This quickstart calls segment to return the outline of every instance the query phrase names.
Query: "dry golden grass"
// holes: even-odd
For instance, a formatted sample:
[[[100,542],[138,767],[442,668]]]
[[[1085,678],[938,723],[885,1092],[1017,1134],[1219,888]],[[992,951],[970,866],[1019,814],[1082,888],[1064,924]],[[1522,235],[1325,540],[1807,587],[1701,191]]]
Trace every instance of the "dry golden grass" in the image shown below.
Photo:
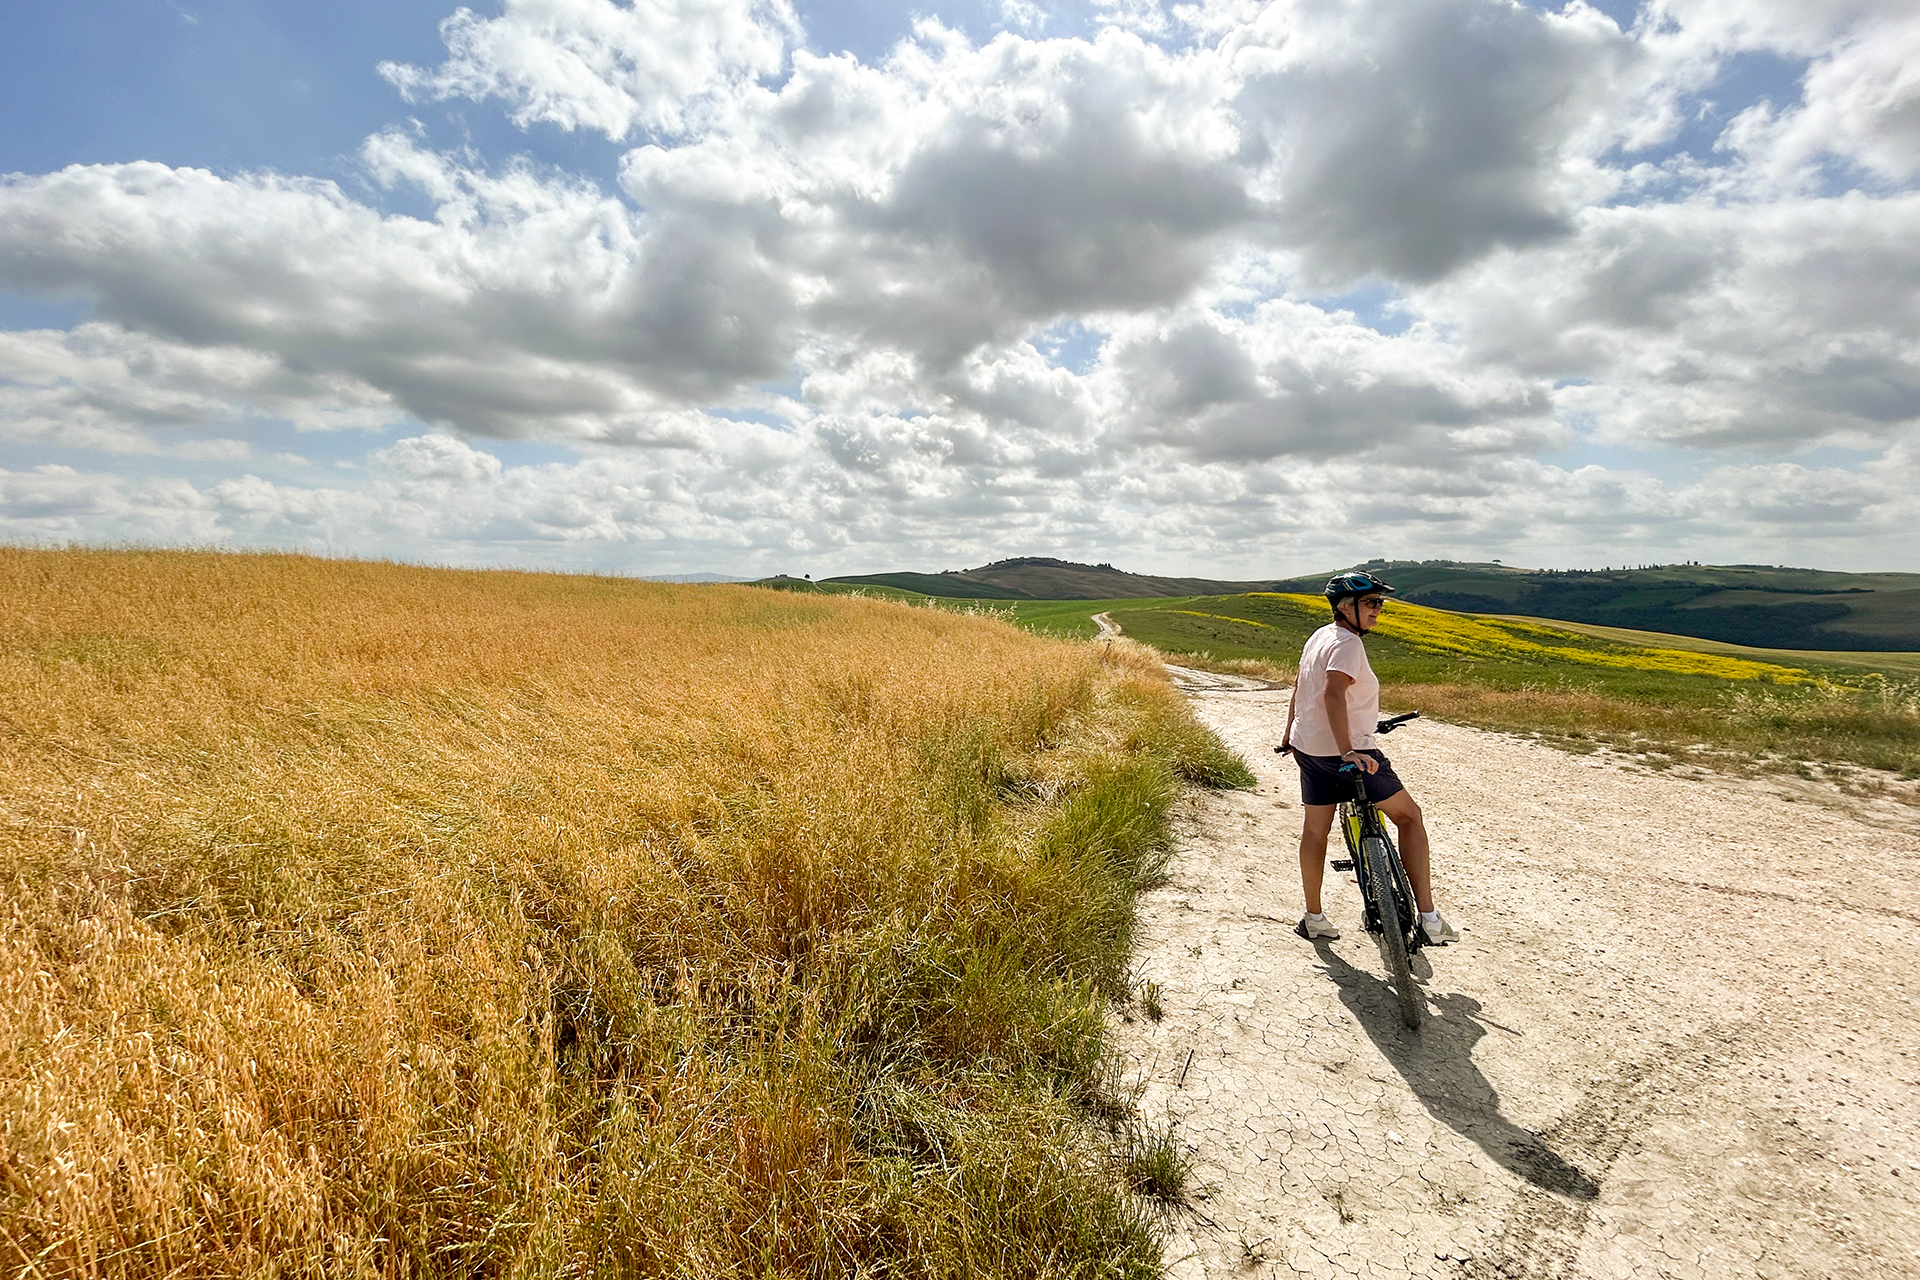
[[[1647,708],[1593,691],[1558,689],[1494,689],[1470,684],[1433,682],[1395,685],[1385,693],[1394,710],[1417,707],[1433,718],[1503,730],[1543,731],[1557,735],[1575,734],[1606,740],[1653,732],[1682,737],[1693,721],[1705,718],[1697,708],[1656,708],[1652,724]]]
[[[1234,763],[1139,656],[1038,640],[995,621],[872,601],[545,575],[453,572],[275,556],[0,549],[0,764],[8,902],[0,926],[0,1261],[16,1275],[1149,1275],[1157,1264],[1150,1220],[1116,1185],[1100,1000],[1123,989],[1134,891],[1154,875],[1176,780],[1236,777]]]
[[[1676,701],[1660,705],[1582,689],[1496,689],[1461,683],[1408,683],[1391,686],[1387,694],[1394,707],[1418,708],[1435,717],[1484,728],[1533,734],[1561,748],[1587,753],[1600,744],[1641,754],[1656,769],[1683,762],[1743,774],[1785,771],[1807,775],[1811,765],[1838,760],[1912,780],[1914,744],[1920,737],[1920,702],[1908,688],[1857,689],[1828,684],[1808,689],[1744,689],[1717,706]],[[1887,788],[1889,780],[1829,762],[1827,774],[1845,790],[1912,803],[1912,792]]]

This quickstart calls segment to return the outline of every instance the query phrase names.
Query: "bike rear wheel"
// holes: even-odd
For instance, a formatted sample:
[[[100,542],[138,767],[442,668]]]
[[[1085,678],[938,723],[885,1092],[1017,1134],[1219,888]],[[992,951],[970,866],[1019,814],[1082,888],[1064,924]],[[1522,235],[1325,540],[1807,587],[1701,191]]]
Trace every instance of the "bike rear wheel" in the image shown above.
[[[1367,867],[1367,890],[1380,924],[1381,948],[1389,969],[1391,984],[1397,996],[1403,1021],[1408,1028],[1418,1029],[1424,1017],[1424,1000],[1412,975],[1406,935],[1411,904],[1401,903],[1392,864],[1394,856],[1386,842],[1375,835],[1362,839],[1362,851]]]

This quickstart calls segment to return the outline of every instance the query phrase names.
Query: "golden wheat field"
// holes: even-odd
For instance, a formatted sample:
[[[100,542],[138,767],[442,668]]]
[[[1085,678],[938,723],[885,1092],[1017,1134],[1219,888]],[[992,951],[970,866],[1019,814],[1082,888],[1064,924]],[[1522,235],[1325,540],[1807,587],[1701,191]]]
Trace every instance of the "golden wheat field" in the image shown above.
[[[1168,803],[1179,779],[1231,784],[1245,769],[1192,721],[1152,664],[1128,650],[1038,640],[997,621],[880,602],[552,575],[460,572],[268,555],[0,549],[0,871],[0,1266],[18,1276],[1154,1275],[1154,1219],[1123,1183],[1141,1146],[1104,1053],[1104,1002],[1124,993],[1134,892],[1158,873]]]

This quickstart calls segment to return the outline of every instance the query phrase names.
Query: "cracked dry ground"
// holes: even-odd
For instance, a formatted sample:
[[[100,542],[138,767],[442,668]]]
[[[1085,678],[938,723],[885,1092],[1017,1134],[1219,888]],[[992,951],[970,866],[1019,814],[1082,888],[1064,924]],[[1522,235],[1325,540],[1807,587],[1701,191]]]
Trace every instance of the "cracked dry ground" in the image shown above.
[[[1286,691],[1193,690],[1197,711],[1257,769],[1257,791],[1189,797],[1169,885],[1143,898],[1137,971],[1161,987],[1165,1016],[1154,1023],[1135,1006],[1117,1036],[1143,1086],[1142,1116],[1171,1123],[1197,1163],[1187,1207],[1171,1211],[1171,1276],[1920,1277],[1920,912],[1915,827],[1892,806],[1859,816],[1731,777],[1684,779],[1458,726],[1420,721],[1392,737],[1390,755],[1427,814],[1435,845],[1440,900],[1464,941],[1417,957],[1430,1015],[1420,1033],[1403,1031],[1350,875],[1328,873],[1327,909],[1345,936],[1315,945],[1296,937],[1298,793],[1294,766],[1272,753]]]

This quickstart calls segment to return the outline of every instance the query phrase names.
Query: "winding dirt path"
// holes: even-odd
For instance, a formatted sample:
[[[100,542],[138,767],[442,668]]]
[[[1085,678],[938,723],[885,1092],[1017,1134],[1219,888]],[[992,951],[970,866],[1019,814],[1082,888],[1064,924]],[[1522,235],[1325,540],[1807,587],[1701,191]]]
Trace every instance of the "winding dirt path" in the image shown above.
[[[1209,692],[1242,692],[1268,690],[1277,687],[1270,682],[1250,677],[1208,671],[1165,663],[1165,668],[1178,688],[1188,693]],[[1124,634],[1108,613],[1091,614],[1097,629],[1096,639],[1117,638]]]
[[[1504,735],[1421,721],[1391,739],[1396,768],[1425,808],[1434,837],[1440,903],[1464,934],[1462,943],[1424,953],[1429,1020],[1418,1034],[1402,1030],[1375,944],[1361,930],[1352,877],[1329,873],[1328,910],[1346,936],[1313,945],[1296,937],[1298,794],[1293,766],[1272,753],[1287,692],[1185,681],[1200,715],[1256,768],[1258,790],[1188,798],[1170,885],[1143,898],[1138,975],[1160,985],[1163,1021],[1136,1012],[1117,1032],[1143,1083],[1142,1114],[1171,1121],[1198,1161],[1190,1210],[1176,1211],[1168,1264],[1172,1276],[1920,1277],[1920,839],[1906,819],[1861,820],[1736,778],[1656,775],[1605,755],[1579,757]]]

